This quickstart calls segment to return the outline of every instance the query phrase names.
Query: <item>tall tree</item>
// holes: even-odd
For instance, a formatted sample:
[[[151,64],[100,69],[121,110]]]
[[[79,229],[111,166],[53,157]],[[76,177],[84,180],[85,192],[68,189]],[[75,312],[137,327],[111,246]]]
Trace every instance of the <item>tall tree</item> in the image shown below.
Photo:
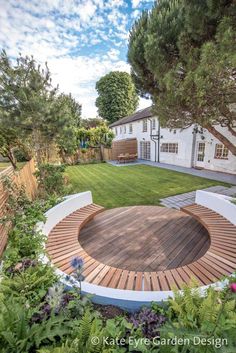
[[[87,129],[83,127],[78,130],[78,138],[81,144],[82,143],[86,143],[87,146],[93,148],[100,148],[101,160],[103,160],[103,147],[111,147],[113,138],[114,138],[114,134],[112,130],[107,127],[106,124],[104,124],[93,128]]]
[[[71,134],[67,131],[79,126],[80,120],[81,106],[73,100],[70,95],[59,95],[59,88],[52,85],[51,75],[47,64],[43,67],[37,64],[33,57],[28,56],[24,57],[20,55],[14,65],[10,60],[5,51],[2,51],[0,57],[0,125],[1,131],[9,129],[13,130],[21,143],[26,140],[30,143],[39,163],[42,158],[42,153],[45,149],[45,146],[55,141],[59,143],[59,138],[61,135],[60,146],[63,139],[65,144],[71,144]]]
[[[0,154],[4,157],[8,158],[12,165],[15,170],[17,167],[17,163],[16,159],[14,155],[14,149],[20,146],[21,144],[19,139],[14,129],[1,129],[0,127]]]
[[[217,129],[217,125],[227,127],[232,136],[235,136],[236,116],[235,104],[236,100],[236,77],[235,73],[236,63],[235,51],[236,47],[236,5],[234,0],[209,1],[205,0],[198,1],[192,0],[160,0],[148,15],[143,15],[136,23],[130,33],[128,59],[132,67],[134,75],[141,88],[138,90],[145,89],[151,96],[154,103],[154,109],[159,116],[163,126],[172,127],[187,127],[193,124],[197,123],[208,130],[236,155],[236,147],[232,139],[225,136]],[[150,72],[152,76],[148,80],[150,87],[148,89],[147,76],[144,72],[144,68]],[[142,17],[149,16],[145,23]],[[141,55],[139,48],[143,48]],[[139,60],[142,60],[142,67]]]
[[[64,120],[64,123],[60,131],[57,135],[56,140],[57,145],[59,149],[59,152],[63,160],[66,161],[66,157],[75,153],[78,148],[78,130],[80,126],[81,122],[81,106],[70,94],[68,95],[64,94],[60,94],[55,101],[59,114],[63,116]]]
[[[81,127],[84,127],[86,129],[94,128],[105,124],[105,120],[104,120],[100,118],[90,118],[86,119],[81,119]]]
[[[96,88],[98,93],[98,97],[96,101],[96,105],[98,108],[99,115],[110,123],[114,122],[125,116],[133,113],[136,109],[138,105],[138,97],[136,92],[135,87],[130,75],[125,72],[114,71],[102,77],[96,84]]]

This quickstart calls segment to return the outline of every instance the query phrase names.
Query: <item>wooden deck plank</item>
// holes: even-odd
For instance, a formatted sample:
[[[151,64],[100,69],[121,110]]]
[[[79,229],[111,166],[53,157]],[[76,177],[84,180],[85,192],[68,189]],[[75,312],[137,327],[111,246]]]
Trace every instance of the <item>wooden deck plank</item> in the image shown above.
[[[212,211],[196,204],[184,207],[184,212],[194,216],[196,220],[182,212],[155,206],[142,206],[126,207],[110,210],[99,215],[103,208],[92,204],[74,212],[66,217],[53,228],[48,237],[46,248],[52,262],[68,275],[74,271],[70,264],[71,260],[74,256],[81,256],[84,261],[83,273],[87,282],[112,288],[142,291],[168,291],[176,287],[181,289],[184,282],[188,284],[192,278],[197,279],[200,285],[205,285],[218,280],[223,275],[228,275],[236,269],[236,245],[235,240],[236,228],[223,217]],[[208,236],[204,227],[208,229],[211,239],[210,244]],[[86,247],[86,240],[88,246],[91,241],[90,252]],[[104,261],[99,258],[102,253]],[[141,263],[143,270],[138,269]],[[116,261],[121,267],[115,265]],[[91,221],[96,214],[95,220]],[[204,226],[199,225],[200,221]],[[141,220],[140,224],[137,220]]]
[[[134,271],[130,271],[128,277],[128,279],[126,287],[127,290],[134,290],[135,274],[135,272]]]
[[[137,272],[136,276],[135,285],[135,290],[139,291],[143,290],[142,289],[143,273],[141,272]]]
[[[137,272],[152,272],[172,268],[170,265],[173,260],[177,261],[177,266],[182,266],[189,262],[196,260],[202,249],[206,251],[210,245],[207,231],[196,220],[182,212],[176,210],[155,206],[135,206],[133,207],[121,207],[114,210],[108,210],[98,215],[80,231],[79,240],[82,247],[93,257],[102,263],[115,267]],[[190,255],[191,240],[197,246],[192,246]],[[108,221],[112,216],[112,222]]]
[[[150,291],[152,290],[151,281],[151,277],[150,272],[144,272],[143,274],[144,286],[144,290],[146,291]]]
[[[121,275],[120,280],[117,287],[119,289],[125,289],[126,287],[126,285],[128,278],[129,271],[125,270],[123,270]]]

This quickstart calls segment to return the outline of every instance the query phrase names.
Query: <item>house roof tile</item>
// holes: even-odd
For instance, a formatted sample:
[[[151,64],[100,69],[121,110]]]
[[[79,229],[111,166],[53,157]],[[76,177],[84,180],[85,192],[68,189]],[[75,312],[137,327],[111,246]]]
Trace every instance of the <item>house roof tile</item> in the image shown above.
[[[152,106],[151,106],[144,109],[138,111],[129,116],[122,118],[115,122],[110,125],[111,128],[114,127],[128,123],[130,123],[134,121],[143,119],[154,116],[151,110]]]

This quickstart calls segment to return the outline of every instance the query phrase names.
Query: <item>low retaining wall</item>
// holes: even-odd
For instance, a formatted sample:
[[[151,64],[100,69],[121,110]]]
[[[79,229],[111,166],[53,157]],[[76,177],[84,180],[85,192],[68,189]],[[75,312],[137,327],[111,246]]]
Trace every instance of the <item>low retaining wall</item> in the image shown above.
[[[82,294],[92,294],[92,302],[107,305],[115,305],[129,311],[136,311],[145,305],[150,306],[153,301],[161,303],[169,298],[174,296],[173,291],[139,291],[116,289],[101,286],[89,283],[85,281],[82,284]],[[71,213],[83,207],[92,203],[92,195],[90,191],[68,196],[62,202],[51,209],[44,215],[48,218],[45,223],[38,223],[38,227],[43,233],[47,237],[50,232],[55,225]],[[59,269],[55,268],[56,274],[60,276],[61,283],[62,281],[68,289],[72,287],[67,275]],[[222,281],[206,286],[199,287],[199,290],[203,293],[207,287],[225,285]],[[48,258],[45,256],[41,259],[45,263],[50,263]],[[79,283],[74,280],[73,286],[79,288]]]
[[[61,220],[77,210],[92,203],[93,202],[92,197],[92,195],[90,191],[85,192],[72,195],[70,195],[64,198],[64,201],[55,206],[45,213],[46,218],[46,222],[44,223],[39,223],[38,226],[45,236],[49,236],[48,235],[54,226],[61,221]]]
[[[196,197],[195,202],[200,205],[204,206],[216,212],[224,217],[228,220],[233,224],[236,225],[236,205],[231,202],[232,198],[227,196],[209,192],[198,190],[196,193]]]

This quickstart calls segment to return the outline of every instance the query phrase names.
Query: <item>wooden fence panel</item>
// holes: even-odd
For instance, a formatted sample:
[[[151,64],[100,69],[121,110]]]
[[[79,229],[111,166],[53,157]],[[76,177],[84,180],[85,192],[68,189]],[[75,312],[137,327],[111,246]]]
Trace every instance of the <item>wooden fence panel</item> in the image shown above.
[[[134,139],[126,139],[117,141],[113,141],[112,146],[112,158],[113,160],[117,160],[117,157],[121,154],[127,154],[125,153],[133,154],[137,154],[137,141],[134,137]]]
[[[112,148],[104,148],[102,149],[103,159],[105,161],[112,160]]]
[[[37,190],[37,182],[36,178],[34,174],[35,172],[35,163],[33,159],[26,163],[23,168],[19,171],[14,172],[14,169],[11,167],[6,168],[5,170],[0,173],[0,219],[6,212],[6,204],[8,197],[7,191],[5,190],[4,185],[2,181],[4,177],[9,177],[18,187],[24,186],[26,193],[31,200],[36,196]],[[6,246],[7,242],[7,236],[9,229],[10,224],[6,225],[0,224],[0,256],[1,256]]]

